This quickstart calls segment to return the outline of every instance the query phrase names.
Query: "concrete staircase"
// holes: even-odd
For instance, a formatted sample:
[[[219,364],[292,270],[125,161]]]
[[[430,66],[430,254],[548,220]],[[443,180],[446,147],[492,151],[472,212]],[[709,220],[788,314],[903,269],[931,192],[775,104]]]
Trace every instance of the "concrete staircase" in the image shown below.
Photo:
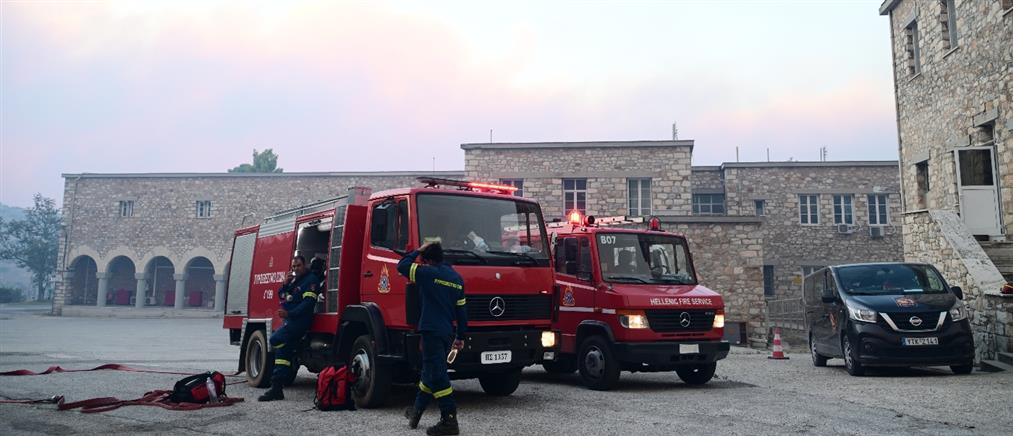
[[[981,246],[1005,279],[1009,282],[1013,282],[1013,242],[1001,242],[990,241],[986,242],[980,242]]]
[[[981,371],[991,372],[1008,371],[1013,372],[1013,353],[1003,352],[999,352],[997,355],[997,360],[981,360]]]

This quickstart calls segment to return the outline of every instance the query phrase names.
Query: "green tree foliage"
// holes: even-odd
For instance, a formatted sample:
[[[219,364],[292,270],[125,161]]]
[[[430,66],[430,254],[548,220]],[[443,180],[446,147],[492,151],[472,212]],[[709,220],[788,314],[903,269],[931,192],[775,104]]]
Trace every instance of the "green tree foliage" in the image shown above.
[[[229,172],[248,173],[279,173],[283,172],[283,168],[277,168],[277,161],[278,157],[270,148],[259,152],[254,148],[253,155],[252,164],[248,163],[244,163],[238,166],[228,170]]]
[[[56,269],[59,236],[62,220],[60,212],[55,206],[55,201],[37,194],[34,197],[34,206],[26,211],[23,220],[5,220],[0,217],[0,259],[11,260],[21,267],[29,270],[36,288],[38,300],[44,299],[49,282]]]
[[[24,300],[24,296],[22,293],[21,289],[17,289],[8,287],[0,287],[0,303],[13,303],[20,302]]]

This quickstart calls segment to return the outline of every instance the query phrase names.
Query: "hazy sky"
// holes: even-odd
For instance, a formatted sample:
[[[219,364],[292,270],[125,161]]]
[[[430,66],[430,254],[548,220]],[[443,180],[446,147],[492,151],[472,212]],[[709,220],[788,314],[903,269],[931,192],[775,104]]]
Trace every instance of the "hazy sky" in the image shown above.
[[[437,3],[431,1],[402,3],[147,1],[0,1],[0,202],[25,207],[35,191],[62,201],[62,172],[215,172],[249,161],[252,149],[274,148],[285,171],[431,170],[434,155],[438,169],[463,169],[462,143],[494,141],[546,141],[671,139],[671,122],[678,121],[680,139],[696,139],[695,166],[735,160],[735,146],[740,146],[742,160],[765,160],[768,146],[774,160],[817,160],[820,146],[828,146],[830,159],[896,159],[897,149],[888,21],[877,13],[880,1],[475,2]]]

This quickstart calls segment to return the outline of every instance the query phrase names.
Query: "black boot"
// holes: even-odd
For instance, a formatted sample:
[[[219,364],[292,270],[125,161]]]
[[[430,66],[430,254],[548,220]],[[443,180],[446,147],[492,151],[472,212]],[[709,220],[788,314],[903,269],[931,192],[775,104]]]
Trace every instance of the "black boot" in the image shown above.
[[[427,429],[427,435],[431,436],[454,435],[459,435],[459,428],[456,410],[448,413],[441,412],[441,419],[437,424]]]
[[[282,389],[283,383],[279,380],[277,380],[272,382],[270,389],[258,398],[258,401],[265,402],[265,401],[284,400],[283,387]]]
[[[417,409],[413,406],[408,406],[405,411],[405,416],[408,420],[409,427],[412,429],[417,429],[420,420],[424,412],[424,410]]]

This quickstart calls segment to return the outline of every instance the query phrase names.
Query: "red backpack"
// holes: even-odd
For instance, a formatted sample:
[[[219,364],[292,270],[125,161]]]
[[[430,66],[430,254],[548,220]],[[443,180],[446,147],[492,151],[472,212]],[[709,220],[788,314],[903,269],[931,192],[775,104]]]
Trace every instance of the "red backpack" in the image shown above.
[[[168,400],[175,403],[216,403],[220,401],[220,398],[225,397],[225,376],[217,371],[210,371],[205,373],[189,376],[181,380],[176,383]]]
[[[330,366],[321,371],[318,376],[316,395],[314,402],[316,408],[323,411],[340,410],[355,410],[355,406],[350,393],[351,388],[355,381],[355,376],[349,370],[347,366],[336,367]]]

